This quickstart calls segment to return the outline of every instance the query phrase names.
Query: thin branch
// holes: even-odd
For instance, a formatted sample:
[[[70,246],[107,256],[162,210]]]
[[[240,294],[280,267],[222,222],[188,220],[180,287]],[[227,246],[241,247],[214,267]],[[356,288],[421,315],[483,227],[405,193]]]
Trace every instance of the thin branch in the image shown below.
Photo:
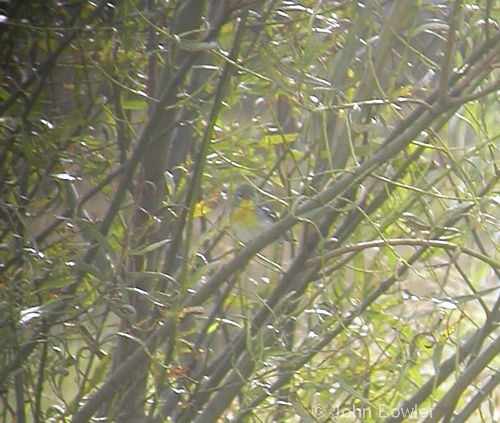
[[[481,354],[470,363],[459,376],[452,386],[437,403],[428,417],[422,423],[436,423],[444,416],[446,412],[454,408],[455,405],[462,394],[486,367],[490,365],[491,361],[500,353],[500,337],[497,337]]]
[[[447,102],[449,95],[449,83],[452,72],[452,65],[455,54],[456,35],[457,33],[460,20],[460,16],[463,5],[462,6],[463,0],[455,0],[453,4],[453,8],[451,12],[451,16],[448,28],[448,31],[444,54],[443,64],[441,68],[439,88],[439,101],[443,104]]]
[[[500,372],[496,371],[490,378],[487,382],[477,389],[477,393],[470,399],[468,399],[466,406],[453,418],[452,423],[463,423],[467,421],[472,414],[474,412],[478,410],[480,405],[488,396],[492,394],[494,390],[500,383]]]
[[[347,245],[326,253],[320,257],[309,260],[304,264],[308,267],[312,267],[331,259],[353,252],[357,252],[372,248],[378,248],[390,246],[410,246],[419,247],[425,246],[431,248],[438,248],[457,253],[463,253],[479,260],[487,264],[493,269],[500,270],[500,262],[489,256],[478,252],[472,249],[443,240],[429,239],[399,238],[397,239],[381,239],[372,241],[362,242],[352,245]]]

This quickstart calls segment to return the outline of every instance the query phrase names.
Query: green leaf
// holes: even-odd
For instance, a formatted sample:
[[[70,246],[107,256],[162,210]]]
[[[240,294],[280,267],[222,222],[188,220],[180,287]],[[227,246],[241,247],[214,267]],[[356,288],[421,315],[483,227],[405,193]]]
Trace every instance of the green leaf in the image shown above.
[[[350,386],[347,382],[337,375],[336,377],[335,375],[335,380],[340,384],[342,388],[352,396],[357,399],[361,401],[363,403],[371,407],[374,407],[372,403],[366,398],[360,394]]]
[[[267,135],[262,138],[257,144],[258,147],[262,147],[267,148],[272,146],[279,145],[296,141],[298,137],[298,133],[289,133],[287,134],[279,134]]]
[[[317,422],[317,420],[302,404],[294,395],[290,399],[293,408],[302,420],[305,423],[313,423]]]
[[[159,241],[140,248],[130,250],[129,253],[130,256],[144,255],[159,248],[163,247],[170,242],[170,239],[165,239],[160,241]]]
[[[146,110],[148,106],[146,100],[140,99],[136,99],[138,100],[123,100],[122,102],[122,106],[124,110],[142,110],[140,111]]]

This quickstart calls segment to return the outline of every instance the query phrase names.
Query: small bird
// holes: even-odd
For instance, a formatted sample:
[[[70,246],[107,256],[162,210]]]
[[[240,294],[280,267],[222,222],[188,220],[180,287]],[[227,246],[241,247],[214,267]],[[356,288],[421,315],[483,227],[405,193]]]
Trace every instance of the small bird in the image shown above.
[[[230,227],[235,237],[242,243],[247,243],[255,238],[279,219],[272,208],[258,203],[256,189],[252,186],[246,183],[237,187],[233,195],[230,213]],[[283,242],[283,237],[280,237],[279,242]]]

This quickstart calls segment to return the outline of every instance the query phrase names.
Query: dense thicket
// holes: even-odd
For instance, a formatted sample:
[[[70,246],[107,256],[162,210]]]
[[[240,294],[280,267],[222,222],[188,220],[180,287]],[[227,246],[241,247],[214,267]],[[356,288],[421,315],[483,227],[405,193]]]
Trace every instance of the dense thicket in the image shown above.
[[[499,3],[495,1],[239,1],[233,0],[36,2],[21,0],[0,3],[1,76],[0,93],[0,419],[4,422],[113,421],[120,422],[305,421],[495,421],[498,416],[499,291],[498,128]],[[244,246],[235,239],[228,223],[233,193],[242,182],[255,186],[259,201],[279,211],[280,219]]]

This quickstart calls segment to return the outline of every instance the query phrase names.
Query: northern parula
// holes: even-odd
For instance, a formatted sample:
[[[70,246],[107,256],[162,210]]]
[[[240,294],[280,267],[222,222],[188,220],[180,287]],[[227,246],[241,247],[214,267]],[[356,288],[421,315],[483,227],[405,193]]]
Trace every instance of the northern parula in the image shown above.
[[[235,237],[242,243],[248,243],[278,220],[278,216],[270,207],[263,205],[258,202],[256,191],[254,187],[248,184],[242,184],[236,189],[232,198],[230,213],[230,227]],[[283,237],[277,241],[283,242]]]

